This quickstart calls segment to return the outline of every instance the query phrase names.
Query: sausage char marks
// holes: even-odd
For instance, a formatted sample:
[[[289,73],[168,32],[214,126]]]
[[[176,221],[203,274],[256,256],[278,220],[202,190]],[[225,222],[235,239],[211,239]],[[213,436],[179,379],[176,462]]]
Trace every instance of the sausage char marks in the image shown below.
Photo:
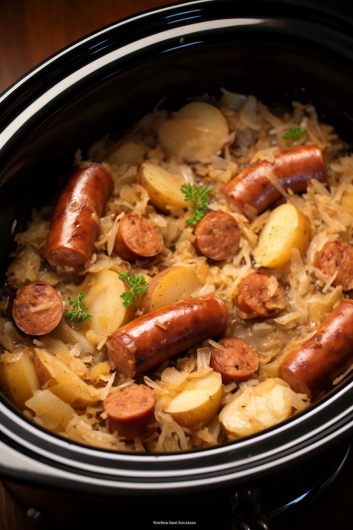
[[[130,261],[142,258],[151,257],[155,256],[161,252],[163,248],[163,237],[159,230],[152,220],[147,217],[141,217],[133,212],[124,216],[120,221],[114,245],[114,252],[125,261]]]
[[[218,341],[219,349],[212,345],[211,356],[211,367],[222,376],[222,382],[226,385],[233,381],[237,383],[248,380],[258,369],[258,354],[244,341],[234,337],[228,337]]]
[[[307,394],[310,399],[314,399],[322,392],[353,363],[353,300],[343,300],[326,319],[313,336],[290,352],[284,359],[279,366],[280,377],[286,381],[294,391]]]
[[[242,279],[238,287],[238,293],[234,300],[242,318],[249,319],[258,317],[265,318],[273,317],[283,309],[285,308],[285,292],[274,276],[270,276],[264,273],[254,272]]]
[[[173,356],[201,343],[208,338],[214,338],[224,335],[228,327],[230,319],[229,311],[223,301],[215,295],[209,295],[203,297],[191,299],[169,305],[152,311],[137,318],[108,336],[107,345],[109,359],[125,377],[134,377],[140,374]]]
[[[316,145],[305,145],[282,150],[275,158],[274,164],[267,161],[259,161],[246,168],[221,189],[228,200],[240,213],[250,218],[261,213],[282,196],[280,191],[276,187],[271,180],[271,175],[280,182],[286,191],[290,190],[297,194],[305,191],[310,179],[315,179],[324,184],[328,183],[327,171],[321,151]]]
[[[238,251],[241,232],[238,224],[233,217],[229,213],[218,211],[209,213],[200,221],[196,228],[195,233],[196,238],[195,242],[195,246],[197,250],[210,259],[217,261],[225,260],[235,255]]]
[[[144,385],[133,385],[128,387],[118,390],[110,394],[104,401],[104,408],[109,418],[109,429],[110,433],[118,432],[118,435],[124,437],[129,440],[136,438],[144,438],[150,436],[156,428],[156,423],[154,414],[156,401],[154,391]]]
[[[326,243],[322,249],[316,254],[314,264],[318,268],[325,274],[330,277],[336,273],[338,273],[332,283],[335,286],[342,286],[342,291],[348,291],[353,289],[353,246],[339,239]]]
[[[113,188],[113,181],[111,176],[105,168],[98,164],[92,164],[88,167],[83,169],[78,167],[74,168],[57,202],[52,219],[48,239],[47,260],[56,269],[58,273],[66,271],[68,267],[77,271],[83,269],[85,263],[91,259],[98,230],[99,221],[106,201]]]
[[[25,334],[38,336],[48,334],[59,325],[63,315],[63,305],[60,297],[54,288],[42,282],[36,282],[28,285],[17,291],[16,297],[13,303],[13,307],[12,311],[14,320],[16,324]]]

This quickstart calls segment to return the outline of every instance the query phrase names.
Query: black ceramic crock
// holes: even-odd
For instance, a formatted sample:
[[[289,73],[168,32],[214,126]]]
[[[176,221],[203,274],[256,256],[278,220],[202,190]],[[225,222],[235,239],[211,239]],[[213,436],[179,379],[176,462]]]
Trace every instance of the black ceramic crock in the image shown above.
[[[66,48],[32,70],[0,96],[0,270],[4,272],[8,264],[8,256],[14,245],[10,230],[16,218],[18,231],[24,227],[33,207],[41,205],[58,192],[58,178],[69,170],[76,150],[81,149],[84,154],[92,143],[107,133],[116,138],[165,97],[164,106],[175,111],[191,96],[200,96],[206,92],[219,98],[221,86],[235,92],[255,95],[272,108],[287,107],[293,99],[315,104],[321,120],[334,125],[341,137],[350,145],[353,133],[353,23],[347,14],[334,11],[321,3],[281,1],[219,1],[193,2],[167,7],[138,15],[104,28]],[[170,495],[210,491],[218,487],[241,487],[267,480],[277,481],[295,470],[307,468],[314,458],[329,453],[334,456],[343,443],[348,444],[353,431],[353,381],[349,376],[306,411],[275,427],[253,436],[213,448],[177,454],[152,455],[111,452],[73,443],[39,428],[17,412],[5,396],[0,395],[0,477],[77,490],[83,493],[125,498]]]

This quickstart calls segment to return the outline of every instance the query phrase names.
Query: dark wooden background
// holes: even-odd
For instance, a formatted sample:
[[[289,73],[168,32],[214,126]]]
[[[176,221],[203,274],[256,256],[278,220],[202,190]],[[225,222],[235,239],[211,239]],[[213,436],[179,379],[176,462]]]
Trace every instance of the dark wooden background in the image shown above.
[[[0,0],[0,93],[33,67],[68,44],[102,27],[132,14],[173,2],[162,0]],[[343,471],[336,481],[314,501],[308,504],[298,506],[288,514],[281,516],[271,524],[271,530],[324,530],[353,529],[353,516],[351,512],[353,457],[351,456]],[[28,530],[36,527],[26,518],[26,511],[34,501],[36,490],[21,487],[21,485],[0,483],[0,530]],[[69,517],[62,527],[71,527]],[[108,522],[102,517],[102,525],[107,526]],[[49,530],[50,526],[44,523],[41,527]]]

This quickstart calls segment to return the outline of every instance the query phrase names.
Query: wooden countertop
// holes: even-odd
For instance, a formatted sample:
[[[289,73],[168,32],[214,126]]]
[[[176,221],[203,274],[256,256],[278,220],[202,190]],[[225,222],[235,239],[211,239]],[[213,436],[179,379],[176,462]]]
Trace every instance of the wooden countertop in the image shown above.
[[[121,19],[146,10],[173,3],[166,0],[1,0],[0,5],[0,94],[20,77],[39,63],[64,47],[98,29]]]
[[[132,14],[173,2],[162,0],[1,0],[0,31],[0,93],[28,71],[49,56],[76,40],[102,27]],[[350,514],[350,504],[351,478],[353,470],[353,457],[351,456],[342,473],[334,483],[313,502],[308,505],[300,505],[291,512],[281,516],[271,524],[271,530],[332,530],[338,528],[353,529],[353,523]],[[25,515],[29,505],[23,495],[23,490],[16,485],[10,485],[11,493],[0,481],[0,530],[29,530],[35,528]],[[146,521],[146,528],[150,528],[151,521]],[[64,527],[70,527],[69,520],[64,523]],[[53,528],[44,524],[41,528]]]

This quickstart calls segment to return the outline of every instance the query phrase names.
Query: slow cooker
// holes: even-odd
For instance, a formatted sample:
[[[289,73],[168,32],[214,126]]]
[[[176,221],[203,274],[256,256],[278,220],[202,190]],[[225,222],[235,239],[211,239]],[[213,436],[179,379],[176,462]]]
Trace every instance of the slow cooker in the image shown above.
[[[199,97],[206,92],[219,97],[221,87],[236,92],[255,95],[271,108],[286,107],[293,100],[315,104],[321,120],[334,125],[340,136],[350,145],[353,131],[353,18],[320,2],[234,0],[202,1],[166,7],[125,19],[96,32],[64,49],[29,72],[0,96],[0,162],[1,224],[0,267],[4,274],[14,243],[10,228],[16,218],[18,230],[30,217],[31,210],[55,195],[59,177],[71,167],[76,149],[85,153],[93,142],[107,134],[118,137],[163,98],[166,109],[176,110],[190,97]],[[162,503],[200,496],[207,501],[216,489],[222,488],[229,493],[226,502],[230,522],[245,517],[266,514],[271,517],[300,498],[315,493],[333,478],[346,456],[353,430],[353,379],[348,376],[308,409],[277,426],[250,437],[205,450],[155,455],[111,452],[74,443],[43,430],[18,413],[4,395],[0,395],[0,477],[73,491],[90,498],[129,502],[153,503],[158,498]],[[282,491],[288,473],[294,477],[291,491]],[[276,493],[275,498],[262,486],[270,482]],[[252,524],[266,526],[265,517]]]

